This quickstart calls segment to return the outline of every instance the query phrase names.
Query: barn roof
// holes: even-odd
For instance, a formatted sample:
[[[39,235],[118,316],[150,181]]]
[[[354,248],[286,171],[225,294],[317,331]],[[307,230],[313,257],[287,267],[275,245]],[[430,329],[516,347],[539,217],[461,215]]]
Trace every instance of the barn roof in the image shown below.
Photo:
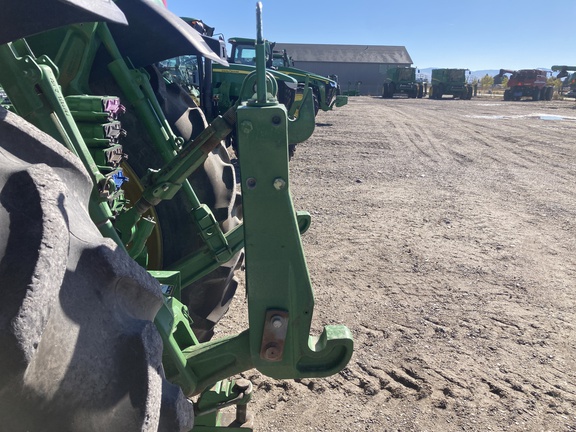
[[[325,62],[364,63],[393,64],[412,64],[412,60],[404,46],[357,45],[308,44],[277,43],[274,49],[279,50],[286,49],[289,55],[296,61]]]

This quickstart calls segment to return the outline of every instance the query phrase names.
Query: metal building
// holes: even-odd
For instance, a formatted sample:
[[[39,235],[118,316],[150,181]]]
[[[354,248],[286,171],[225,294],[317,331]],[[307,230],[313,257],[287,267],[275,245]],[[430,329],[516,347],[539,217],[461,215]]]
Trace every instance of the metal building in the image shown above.
[[[382,95],[382,88],[386,69],[391,66],[412,66],[412,59],[404,46],[351,45],[307,44],[277,43],[273,50],[280,51],[285,49],[295,62],[295,67],[324,76],[337,75],[341,89],[344,92],[358,88],[360,94],[378,96]]]

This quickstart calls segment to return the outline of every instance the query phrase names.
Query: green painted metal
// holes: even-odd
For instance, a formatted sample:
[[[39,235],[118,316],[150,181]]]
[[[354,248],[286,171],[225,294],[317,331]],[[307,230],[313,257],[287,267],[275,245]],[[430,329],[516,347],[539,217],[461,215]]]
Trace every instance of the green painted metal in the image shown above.
[[[246,84],[246,79],[253,80],[254,65],[230,64],[229,66],[215,65],[211,68],[212,95],[210,99],[215,101],[216,107],[213,119],[241,103],[245,102],[253,96],[253,92],[250,86]],[[302,107],[303,104],[310,104],[314,110],[314,100],[311,95],[310,101],[303,99],[304,90],[300,94],[296,94],[297,82],[293,77],[275,70],[268,70],[275,80],[277,88],[274,92],[281,103],[285,104],[290,110],[292,123],[290,129],[290,144],[295,144],[303,142],[311,136],[315,127],[315,116],[309,117],[309,106]],[[198,94],[199,86],[193,77],[198,67],[198,63],[189,56],[183,56],[178,58],[168,60],[160,67],[168,75],[168,79],[183,83],[192,94]],[[348,101],[338,98],[334,101],[336,106]],[[305,112],[299,119],[293,113]],[[182,65],[186,64],[190,66],[169,66],[173,64]]]
[[[464,99],[470,99],[473,92],[472,85],[467,84],[466,73],[467,69],[453,69],[443,68],[441,69],[433,69],[432,71],[430,95],[430,98],[437,99],[441,99],[443,95],[450,95]]]
[[[228,68],[219,66],[213,68],[213,79],[217,86],[218,92],[213,95],[218,101],[220,109],[224,107],[236,107],[239,103],[247,101],[254,96],[252,89],[258,86],[255,80],[255,67],[253,66],[231,64]],[[292,112],[298,110],[298,116],[290,116],[289,139],[289,144],[295,144],[303,142],[311,136],[315,128],[315,118],[314,103],[311,91],[305,87],[302,99],[290,106]],[[267,91],[280,102],[278,94],[281,90],[278,84],[278,80],[279,72],[267,70],[268,83],[274,87]],[[280,74],[284,82],[286,79],[287,75]]]
[[[70,150],[77,155],[86,167],[95,187],[89,207],[91,216],[103,235],[113,239],[120,245],[122,244],[111,222],[113,215],[107,202],[107,197],[116,190],[114,182],[102,174],[94,160],[69,109],[57,80],[59,71],[56,65],[47,56],[35,57],[24,39],[0,46],[0,61],[3,66],[0,70],[0,83],[8,96],[16,112],[31,123],[65,145]]]
[[[254,65],[231,64],[228,66],[215,65],[212,70],[213,93],[218,105],[219,112],[223,112],[238,102],[246,101],[251,95],[246,96],[240,93],[244,80],[248,75],[254,71]],[[287,94],[281,96],[281,100],[289,106],[293,103],[293,100],[297,86],[297,81],[293,78],[287,75],[277,71],[272,72],[277,81],[284,83],[283,91]]]
[[[312,289],[302,248],[297,218],[290,196],[288,170],[288,157],[285,144],[287,132],[287,114],[282,106],[255,106],[249,104],[238,109],[238,124],[249,123],[254,128],[248,133],[238,131],[240,150],[249,156],[240,161],[244,207],[244,220],[246,264],[246,281],[248,296],[250,320],[250,349],[254,366],[263,373],[275,378],[298,378],[314,376],[327,376],[335,373],[346,365],[352,353],[353,344],[349,329],[339,326],[327,326],[320,337],[310,337],[309,333],[314,304]],[[274,333],[276,326],[285,327],[285,334],[270,338],[269,343],[265,343],[265,333]],[[270,242],[269,238],[275,238],[275,243]]]
[[[314,304],[312,289],[299,235],[310,225],[309,214],[294,211],[288,185],[288,115],[285,107],[277,102],[270,89],[273,85],[273,77],[265,71],[264,62],[256,65],[257,73],[261,76],[255,97],[237,109],[237,131],[241,155],[240,160],[244,201],[244,244],[246,256],[247,289],[249,302],[249,328],[238,335],[198,344],[183,345],[171,336],[187,325],[188,318],[180,313],[182,307],[174,297],[166,303],[157,324],[167,347],[173,351],[168,357],[173,360],[166,369],[168,378],[182,387],[186,395],[194,395],[206,390],[211,383],[254,367],[273,378],[295,378],[327,376],[336,373],[346,365],[352,355],[353,343],[349,330],[343,326],[327,326],[319,337],[309,336]]]
[[[247,404],[250,400],[252,395],[252,386],[250,382],[244,379],[236,380],[230,380],[226,379],[218,382],[215,386],[201,394],[196,405],[196,411],[195,424],[192,432],[215,432],[221,430],[229,432],[248,432],[253,430],[253,416],[247,413]],[[221,409],[235,404],[236,409],[235,413],[222,412]]]
[[[293,61],[286,52],[280,53],[273,50],[275,43],[264,41],[264,47],[266,58],[266,66],[292,77],[297,80],[300,85],[309,85],[313,91],[315,102],[315,107],[316,113],[319,109],[326,111],[332,110],[334,106],[339,107],[346,105],[348,101],[347,95],[340,95],[339,85],[335,80],[294,67]],[[249,64],[254,64],[251,54],[254,50],[255,44],[255,39],[235,37],[229,39],[232,49],[229,61],[231,65],[240,63]]]
[[[249,99],[253,96],[253,87],[257,87],[257,83],[251,83],[254,79],[256,49],[255,46],[249,64],[230,63],[226,65],[213,65],[192,56],[182,56],[161,62],[159,66],[168,80],[182,83],[189,91],[193,95],[201,101],[209,100],[213,102],[214,106],[203,106],[210,120]],[[273,75],[275,88],[270,90],[280,103],[284,104],[289,111],[291,122],[289,133],[290,144],[294,145],[304,141],[310,137],[315,127],[315,117],[309,115],[310,107],[302,104],[310,105],[316,111],[318,97],[311,95],[310,100],[305,98],[308,85],[301,86],[296,78],[276,69],[268,69],[268,74]],[[334,98],[333,105],[341,106],[347,103],[347,98],[343,96]],[[199,21],[194,18],[183,18],[189,25],[193,26]],[[208,29],[207,36],[211,36],[215,30],[202,22],[203,27]],[[234,132],[230,137],[230,143],[236,148]],[[208,81],[212,84],[209,90],[205,89],[204,81]],[[201,95],[202,91],[209,91],[211,95]],[[322,80],[328,83],[328,79],[318,76]],[[208,69],[210,77],[204,76]],[[311,77],[308,73],[306,81]],[[270,47],[266,44],[265,49]]]
[[[237,241],[233,248],[229,248],[223,233],[212,214],[200,201],[186,178],[202,164],[210,151],[230,130],[230,121],[233,125],[233,113],[228,114],[225,121],[220,117],[197,139],[183,148],[184,141],[173,133],[155,97],[146,71],[132,68],[120,53],[110,32],[105,24],[101,24],[94,28],[91,38],[87,38],[73,26],[66,40],[75,39],[75,45],[81,46],[83,41],[90,41],[84,49],[95,54],[94,44],[102,43],[113,59],[108,67],[126,97],[129,104],[138,114],[153,141],[156,149],[166,163],[165,167],[160,171],[143,180],[148,186],[141,200],[129,210],[120,214],[115,221],[115,229],[121,233],[123,244],[133,246],[127,250],[135,258],[139,256],[146,238],[146,234],[150,235],[150,223],[140,218],[147,209],[165,199],[170,199],[177,191],[182,190],[192,204],[192,213],[203,238],[211,240],[206,242],[207,250],[182,259],[184,266],[191,261],[197,262],[200,258],[206,265],[194,267],[195,271],[190,271],[190,267],[186,267],[186,282],[191,283],[209,273],[220,265],[225,257],[229,258],[243,247]],[[76,81],[85,80],[82,69],[76,73],[80,76]],[[66,64],[70,62],[70,58],[61,58]],[[172,270],[179,269],[177,264]]]
[[[340,107],[341,107],[347,104],[348,102],[348,95],[338,94],[335,99],[333,106]]]
[[[138,262],[146,263],[145,243],[155,224],[143,214],[163,200],[169,200],[181,189],[192,201],[194,219],[204,243],[200,250],[183,258],[170,269],[150,272],[164,288],[164,302],[154,321],[164,343],[163,363],[167,379],[180,386],[187,396],[199,395],[195,404],[198,421],[194,432],[223,430],[240,432],[252,429],[245,408],[251,394],[251,386],[242,381],[228,380],[230,376],[254,368],[273,378],[323,377],[339,372],[350,360],[353,349],[352,333],[344,326],[326,326],[318,337],[310,335],[314,298],[300,236],[311,224],[309,213],[295,211],[290,195],[288,165],[289,143],[308,138],[313,130],[314,110],[310,88],[304,92],[298,117],[290,118],[286,107],[277,101],[278,87],[275,75],[266,71],[266,49],[262,33],[261,3],[257,5],[256,68],[243,81],[237,102],[195,139],[186,143],[173,133],[154,95],[145,71],[133,68],[123,56],[105,24],[67,27],[52,34],[61,50],[54,50],[54,62],[47,56],[34,57],[25,40],[0,47],[0,81],[16,112],[61,142],[79,157],[90,173],[94,186],[91,202],[92,217],[103,233],[127,249]],[[102,108],[105,98],[89,95],[87,74],[100,46],[113,58],[108,67],[129,103],[145,126],[164,165],[141,179],[145,190],[129,210],[112,178],[122,154],[109,138],[120,127]],[[238,334],[202,343],[194,335],[188,310],[180,301],[181,288],[205,275],[237,253],[243,246],[246,254],[246,280],[249,308],[249,328]],[[224,235],[209,208],[199,201],[187,178],[203,161],[214,146],[234,130],[238,140],[242,180],[244,223]],[[237,405],[236,417],[230,421],[218,411],[230,405]]]
[[[397,94],[404,94],[411,98],[423,98],[423,83],[417,82],[416,77],[416,68],[406,66],[404,67],[389,67],[386,71],[386,75],[383,86],[382,98],[391,98]]]
[[[288,119],[286,108],[259,97],[240,107],[237,112],[238,124],[248,126],[238,130],[239,147],[242,155],[240,162],[244,207],[244,220],[246,263],[246,281],[249,306],[250,350],[254,366],[263,373],[275,378],[296,378],[331,375],[342,369],[352,356],[353,344],[349,330],[343,326],[327,326],[318,338],[309,335],[314,304],[313,293],[301,242],[298,220],[290,195],[287,151]],[[259,55],[256,66],[258,74],[265,75],[265,61]],[[262,35],[258,31],[257,52],[262,53],[264,45]]]
[[[203,250],[182,259],[182,263],[172,266],[172,270],[185,270],[185,281],[189,284],[211,272],[241,249],[243,244],[235,240],[230,248],[214,217],[200,201],[186,177],[202,164],[210,150],[210,145],[216,144],[223,135],[230,131],[230,126],[224,131],[216,128],[226,122],[219,118],[193,143],[188,143],[183,150],[184,141],[173,133],[155,97],[146,72],[132,67],[120,52],[106,24],[91,26],[70,26],[65,33],[63,44],[56,57],[59,62],[58,66],[66,71],[65,87],[74,94],[88,94],[87,76],[99,46],[104,46],[112,59],[108,67],[126,97],[126,103],[135,110],[153,142],[158,153],[167,164],[160,174],[156,174],[145,180],[150,181],[144,197],[129,210],[116,215],[114,225],[103,225],[107,230],[106,235],[115,239],[126,248],[132,257],[144,262],[146,258],[140,257],[145,243],[151,232],[151,220],[141,218],[144,211],[164,199],[169,199],[180,189],[192,204],[192,212],[199,231],[207,241]],[[95,165],[90,171],[96,176],[102,175]],[[195,263],[202,262],[201,266],[188,267],[191,262]],[[54,33],[56,39],[62,38],[61,33]],[[108,210],[104,204],[96,209]],[[233,113],[227,116],[233,118]]]

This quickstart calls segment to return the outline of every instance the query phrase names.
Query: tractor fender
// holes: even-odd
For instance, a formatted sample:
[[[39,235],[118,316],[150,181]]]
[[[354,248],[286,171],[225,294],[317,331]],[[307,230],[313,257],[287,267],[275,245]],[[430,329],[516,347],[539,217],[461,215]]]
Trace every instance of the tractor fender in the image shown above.
[[[2,24],[0,28],[0,45],[18,39],[62,26],[85,22],[103,21],[114,22],[121,26],[127,24],[126,18],[121,10],[112,1],[96,0],[88,2],[83,0],[45,0],[41,1],[25,0],[4,0],[0,3],[2,12]]]
[[[167,59],[184,55],[200,55],[220,64],[227,65],[227,61],[221,57],[219,46],[213,48],[218,49],[218,54],[207,44],[200,34],[187,23],[164,7],[148,0],[118,0],[116,4],[126,16],[130,26],[114,24],[109,25],[110,31],[121,52],[130,59],[135,67],[143,67]]]

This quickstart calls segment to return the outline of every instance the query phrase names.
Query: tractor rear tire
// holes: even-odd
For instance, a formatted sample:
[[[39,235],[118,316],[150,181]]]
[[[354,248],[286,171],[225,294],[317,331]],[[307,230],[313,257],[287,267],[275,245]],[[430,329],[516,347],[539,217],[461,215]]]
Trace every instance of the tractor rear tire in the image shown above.
[[[434,98],[438,100],[442,99],[443,95],[443,90],[442,86],[437,86],[435,89],[434,94]]]
[[[545,100],[547,101],[551,101],[553,97],[554,89],[554,87],[546,87]]]
[[[316,117],[320,109],[319,99],[317,95],[314,92],[313,97],[314,114]]]
[[[289,144],[288,148],[288,152],[289,160],[290,160],[294,157],[296,150],[296,144]]]
[[[533,101],[538,101],[540,100],[540,96],[541,90],[537,88],[536,87],[533,91],[533,93],[532,97]]]
[[[232,259],[201,279],[182,287],[182,301],[188,307],[190,315],[194,322],[192,327],[199,341],[207,341],[212,337],[215,325],[228,310],[238,284],[235,273],[244,259],[241,251]],[[241,217],[241,198],[236,186],[236,174],[225,145],[223,142],[211,152],[201,168],[192,174],[188,179],[200,201],[210,208],[223,231],[227,232],[239,224]],[[203,245],[190,212],[192,206],[183,191],[179,191],[173,199],[162,202],[155,207],[160,228],[162,261],[158,269],[172,270],[180,259],[198,250]],[[167,84],[156,67],[148,67],[148,72],[158,101],[174,133],[187,141],[194,138],[206,128],[207,124],[202,112],[184,89],[175,83]],[[150,168],[158,169],[164,164],[144,128],[131,108],[120,118],[127,135],[122,141],[129,165],[138,178],[142,178]],[[98,83],[92,82],[92,90],[99,94],[115,94],[124,100],[121,90],[114,84],[111,77],[100,76]]]
[[[0,419],[1,429],[13,432],[28,431],[188,431],[193,425],[193,407],[178,388],[164,380],[162,365],[162,341],[152,321],[162,303],[162,294],[158,283],[110,239],[103,238],[88,214],[88,204],[93,185],[80,161],[60,144],[19,117],[0,108],[0,296]]]

